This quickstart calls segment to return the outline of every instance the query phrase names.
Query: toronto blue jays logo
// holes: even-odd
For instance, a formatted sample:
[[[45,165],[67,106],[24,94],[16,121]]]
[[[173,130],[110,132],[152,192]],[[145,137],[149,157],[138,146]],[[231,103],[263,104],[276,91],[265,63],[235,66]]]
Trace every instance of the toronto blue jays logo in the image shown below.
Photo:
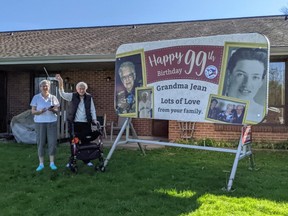
[[[132,93],[129,93],[127,96],[126,100],[128,104],[132,104],[134,101],[134,97]]]
[[[214,65],[210,65],[206,67],[205,72],[205,76],[209,79],[213,79],[217,76],[218,72],[217,66],[216,68]]]

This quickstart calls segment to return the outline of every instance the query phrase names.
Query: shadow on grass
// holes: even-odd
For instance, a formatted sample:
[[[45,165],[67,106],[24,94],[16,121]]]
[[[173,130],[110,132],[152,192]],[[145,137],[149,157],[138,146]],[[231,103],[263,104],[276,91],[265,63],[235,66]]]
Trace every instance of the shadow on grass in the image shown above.
[[[179,212],[174,214],[168,211],[173,215],[195,212],[199,208],[222,209],[223,213],[228,211],[223,206],[227,205],[236,211],[233,215],[237,215],[237,210],[240,216],[244,212],[253,214],[266,214],[271,215],[275,213],[282,215],[288,215],[288,204],[282,204],[288,201],[286,182],[288,176],[287,171],[287,160],[288,152],[254,152],[256,165],[258,170],[250,171],[248,158],[241,160],[238,166],[236,177],[234,181],[232,192],[226,192],[222,190],[227,184],[235,156],[235,154],[209,152],[205,151],[199,151],[176,148],[167,148],[164,150],[155,150],[148,152],[147,156],[143,157],[133,158],[134,162],[128,164],[122,163],[112,164],[113,172],[116,170],[122,170],[122,176],[125,176],[125,170],[128,169],[128,176],[132,175],[139,186],[146,188],[153,185],[155,196],[161,196],[155,199],[163,200],[166,197],[165,209],[169,209],[170,204],[176,209],[175,203],[177,203]],[[113,160],[120,161],[123,155],[118,158],[117,154],[125,154],[125,151],[120,153],[116,151],[111,159],[110,164]],[[128,152],[127,158],[132,154]],[[142,163],[136,163],[138,159]],[[246,206],[250,207],[249,212]],[[172,199],[172,203],[167,201]],[[127,177],[127,179],[131,179],[132,177]]]
[[[1,144],[0,149],[3,155],[0,165],[0,182],[2,187],[0,199],[0,208],[4,215],[12,215],[21,212],[31,215],[68,215],[73,214],[90,215],[147,215],[229,215],[232,208],[236,215],[252,215],[263,214],[270,215],[274,212],[281,216],[287,210],[288,194],[286,182],[288,176],[287,169],[287,152],[255,152],[255,160],[259,171],[250,171],[248,159],[240,160],[233,185],[235,192],[226,192],[221,189],[227,186],[227,182],[235,156],[234,154],[191,150],[176,148],[167,148],[148,151],[146,156],[142,155],[140,151],[130,150],[116,150],[111,158],[105,173],[95,172],[93,167],[88,167],[78,160],[78,174],[73,173],[65,167],[69,156],[69,150],[67,146],[59,146],[56,159],[57,171],[51,171],[46,161],[44,172],[36,173],[37,161],[36,146],[28,146],[16,144],[11,145]],[[105,149],[106,156],[109,149]],[[13,202],[13,208],[9,204]]]

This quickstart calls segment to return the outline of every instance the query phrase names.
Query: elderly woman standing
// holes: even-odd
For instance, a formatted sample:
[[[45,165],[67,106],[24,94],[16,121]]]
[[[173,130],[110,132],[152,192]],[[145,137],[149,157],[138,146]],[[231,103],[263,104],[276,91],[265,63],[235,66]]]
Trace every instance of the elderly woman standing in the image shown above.
[[[34,115],[34,119],[36,132],[36,136],[38,151],[39,161],[39,165],[36,170],[37,172],[44,169],[44,155],[45,151],[44,149],[46,142],[46,138],[48,143],[48,150],[50,162],[50,168],[55,171],[57,168],[54,162],[54,157],[56,152],[57,136],[57,114],[59,106],[59,102],[56,96],[49,93],[50,87],[50,81],[46,80],[42,80],[39,85],[40,89],[40,93],[34,96],[30,104],[32,108],[32,114]]]
[[[58,80],[59,86],[59,93],[61,97],[65,100],[70,102],[68,108],[68,112],[67,117],[69,128],[70,137],[72,138],[74,133],[82,140],[87,135],[91,133],[91,123],[97,123],[96,111],[92,96],[87,92],[88,85],[84,82],[77,83],[76,88],[76,92],[68,93],[64,92],[63,84],[63,80],[60,75],[61,74],[56,74],[55,78]],[[92,162],[88,160],[83,160],[83,162],[89,166],[93,166]],[[67,167],[71,166],[67,163]],[[71,129],[73,124],[73,130]]]

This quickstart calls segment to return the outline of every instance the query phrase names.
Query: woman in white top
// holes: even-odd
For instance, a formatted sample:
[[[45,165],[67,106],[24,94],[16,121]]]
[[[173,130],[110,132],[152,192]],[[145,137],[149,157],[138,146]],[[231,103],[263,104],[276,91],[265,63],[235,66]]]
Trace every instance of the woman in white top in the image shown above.
[[[50,87],[50,81],[46,80],[42,80],[39,85],[40,87],[40,93],[34,96],[30,104],[32,108],[31,111],[34,116],[34,120],[35,124],[37,145],[38,149],[39,165],[35,171],[40,171],[44,169],[44,154],[45,152],[44,147],[46,143],[46,138],[48,143],[48,148],[50,163],[50,168],[55,171],[57,168],[54,162],[54,157],[56,152],[57,136],[57,114],[59,106],[59,102],[57,97],[49,93]]]
[[[151,118],[151,103],[149,99],[148,101],[148,94],[149,96],[148,91],[147,93],[146,91],[141,94],[142,98],[139,103],[138,110],[140,119],[141,118]]]

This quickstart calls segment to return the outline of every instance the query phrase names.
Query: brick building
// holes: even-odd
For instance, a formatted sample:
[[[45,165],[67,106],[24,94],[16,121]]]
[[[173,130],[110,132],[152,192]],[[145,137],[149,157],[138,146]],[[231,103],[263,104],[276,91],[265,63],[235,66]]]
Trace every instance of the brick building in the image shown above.
[[[88,92],[92,93],[97,107],[97,116],[106,113],[108,122],[118,120],[113,107],[114,99],[114,75],[115,53],[120,44],[140,42],[175,39],[228,34],[257,32],[266,35],[269,39],[271,48],[270,65],[270,72],[269,107],[277,108],[277,113],[269,111],[265,122],[253,127],[253,140],[258,141],[267,140],[276,142],[288,140],[287,101],[288,92],[285,86],[287,70],[288,44],[288,25],[287,16],[276,16],[241,18],[178,22],[100,27],[58,29],[6,32],[0,32],[0,133],[9,130],[9,123],[14,116],[30,108],[29,104],[33,95],[37,92],[38,79],[46,76],[44,66],[52,77],[59,72],[65,79],[66,84],[71,87],[79,81],[86,81],[89,87]],[[162,136],[174,140],[180,138],[179,122],[162,120],[147,120],[133,119],[133,124],[139,136]],[[194,139],[211,138],[217,140],[238,140],[240,132],[240,127],[231,125],[195,123]]]

